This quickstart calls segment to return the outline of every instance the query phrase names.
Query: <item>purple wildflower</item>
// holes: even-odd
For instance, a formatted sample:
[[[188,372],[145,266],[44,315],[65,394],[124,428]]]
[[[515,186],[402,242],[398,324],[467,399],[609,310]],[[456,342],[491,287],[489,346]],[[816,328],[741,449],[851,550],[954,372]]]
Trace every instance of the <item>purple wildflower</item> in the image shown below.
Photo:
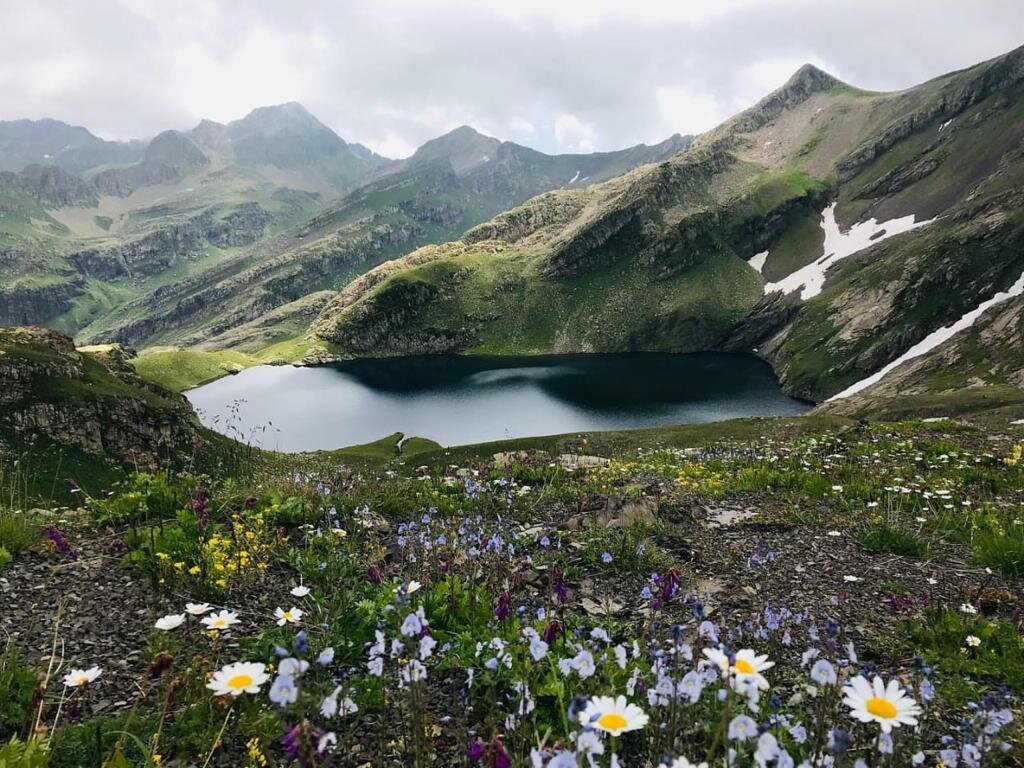
[[[47,529],[47,535],[53,543],[57,550],[73,560],[78,560],[78,553],[68,543],[57,528],[51,525]]]

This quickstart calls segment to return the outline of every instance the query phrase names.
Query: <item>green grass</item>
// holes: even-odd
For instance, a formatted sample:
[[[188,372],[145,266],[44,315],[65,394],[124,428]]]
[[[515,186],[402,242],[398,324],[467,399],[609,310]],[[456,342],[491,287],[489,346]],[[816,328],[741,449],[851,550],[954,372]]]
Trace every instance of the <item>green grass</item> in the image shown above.
[[[113,311],[137,295],[137,288],[125,283],[113,283],[97,280],[88,280],[83,291],[72,300],[70,309],[49,322],[49,326],[68,333],[73,334],[96,319]]]
[[[15,556],[20,552],[30,547],[38,540],[40,533],[39,526],[27,512],[0,509],[0,549],[4,550],[11,556]]]
[[[235,369],[243,369],[256,365],[258,361],[250,355],[228,350],[213,352],[205,352],[192,350],[156,348],[145,352],[131,362],[137,373],[143,378],[160,384],[174,391],[180,392],[214,380],[230,373]]]
[[[912,557],[924,557],[927,553],[927,545],[908,533],[882,526],[867,530],[859,536],[859,544],[869,551],[879,553],[888,553]]]
[[[824,239],[824,235],[818,214],[808,211],[793,220],[770,250],[762,272],[767,281],[778,281],[813,261],[821,255]]]
[[[962,614],[950,611],[933,610],[926,613],[923,621],[909,622],[904,628],[914,650],[949,678],[965,678],[1007,687],[1017,692],[1024,691],[1024,638],[1010,621],[992,621],[983,617]],[[980,645],[975,648],[968,647],[965,640],[969,634],[981,639]]]

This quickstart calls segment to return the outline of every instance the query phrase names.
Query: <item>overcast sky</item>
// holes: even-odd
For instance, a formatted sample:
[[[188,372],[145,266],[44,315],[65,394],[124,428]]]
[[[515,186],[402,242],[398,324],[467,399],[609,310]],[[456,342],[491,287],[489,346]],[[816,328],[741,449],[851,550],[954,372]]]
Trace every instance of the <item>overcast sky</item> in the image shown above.
[[[1024,0],[618,0],[289,0],[0,0],[0,119],[53,117],[84,126],[107,138],[147,137],[168,127],[188,128],[204,117],[226,122],[262,105],[298,100],[346,140],[359,141],[392,158],[407,155],[419,144],[465,122],[488,134],[552,152],[606,150],[706,130],[779,85],[803,62],[810,61],[850,83],[875,90],[896,90],[1024,45]]]

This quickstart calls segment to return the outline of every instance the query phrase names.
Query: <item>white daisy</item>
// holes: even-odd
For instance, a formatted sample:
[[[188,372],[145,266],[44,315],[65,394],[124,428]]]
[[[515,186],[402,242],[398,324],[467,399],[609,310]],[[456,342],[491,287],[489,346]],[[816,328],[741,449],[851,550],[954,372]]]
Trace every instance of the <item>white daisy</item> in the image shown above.
[[[906,695],[898,681],[894,679],[886,685],[880,676],[875,676],[870,684],[863,676],[857,675],[843,688],[844,702],[850,709],[851,716],[863,723],[877,722],[884,733],[889,733],[893,728],[902,725],[916,726],[921,709],[914,699]]]
[[[974,635],[966,635],[965,641],[968,646],[974,647],[978,647],[982,642],[980,638]]]
[[[705,648],[702,653],[723,672],[734,678],[736,685],[744,688],[753,683],[759,690],[768,690],[770,686],[767,680],[761,673],[774,666],[774,662],[768,661],[768,655],[757,655],[753,649],[742,649],[735,654],[735,661],[731,663],[728,655],[718,649]]]
[[[225,630],[235,624],[241,623],[236,612],[225,610],[221,611],[202,618],[202,622],[209,630]]]
[[[158,630],[169,631],[175,629],[183,624],[185,620],[185,614],[170,614],[164,616],[156,621],[154,625]]]
[[[206,687],[211,690],[217,695],[228,695],[236,697],[243,693],[258,694],[261,685],[267,682],[269,678],[265,671],[265,665],[261,663],[236,662],[224,666],[213,674]]]
[[[707,762],[695,763],[690,762],[686,757],[676,757],[669,766],[669,764],[661,763],[658,768],[707,768]]]
[[[286,611],[279,607],[275,611],[276,622],[278,626],[283,626],[290,623],[291,624],[298,623],[301,619],[303,615],[303,611],[293,606],[290,610]]]
[[[201,616],[207,613],[214,608],[208,603],[187,603],[185,609],[188,614],[195,616]]]
[[[295,597],[300,598],[307,596],[311,592],[310,588],[304,585],[300,585],[295,587],[290,590],[290,594]]]
[[[67,687],[76,687],[89,684],[94,681],[102,674],[102,670],[98,666],[94,666],[88,669],[71,669],[69,673],[64,677],[64,685]]]
[[[599,696],[591,698],[578,716],[581,725],[589,725],[598,730],[617,736],[622,733],[642,728],[647,724],[649,718],[639,706],[628,703],[625,697],[621,695],[617,697]]]

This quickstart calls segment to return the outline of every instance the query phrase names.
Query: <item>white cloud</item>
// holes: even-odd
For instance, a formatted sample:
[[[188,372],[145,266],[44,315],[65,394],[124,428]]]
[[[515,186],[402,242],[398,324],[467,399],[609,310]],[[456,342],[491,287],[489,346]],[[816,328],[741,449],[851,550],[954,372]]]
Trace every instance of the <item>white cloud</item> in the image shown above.
[[[856,86],[878,90],[903,88],[1019,46],[1019,30],[1024,27],[1024,4],[1018,0],[935,4],[933,0],[863,0],[822,4],[821,0],[515,0],[311,0],[283,3],[278,0],[92,0],[2,0],[4,24],[0,24],[0,118],[55,117],[106,135],[147,137],[169,127],[186,128],[199,118],[234,119],[261,105],[296,100],[345,138],[397,155],[460,124],[470,124],[495,137],[519,141],[546,152],[614,148],[661,140],[670,133],[700,131],[762,97],[808,59]]]
[[[53,96],[80,86],[89,76],[90,63],[80,55],[69,53],[39,60],[31,63],[28,68],[26,82],[27,89],[35,96]]]
[[[619,0],[520,0],[513,2],[503,0],[434,0],[433,5],[475,11],[484,10],[516,22],[543,20],[568,28],[598,24],[606,21],[627,19],[631,22],[700,24],[747,8],[785,4],[786,0],[634,0],[625,5]],[[422,0],[383,0],[383,4],[399,10],[422,6]]]
[[[518,116],[514,116],[509,120],[508,127],[512,133],[523,136],[533,136],[536,132],[536,128],[534,124],[524,118]]]
[[[404,158],[413,154],[417,148],[416,145],[407,141],[389,130],[382,139],[372,139],[361,142],[375,152],[386,157],[396,159]]]
[[[655,97],[662,122],[669,133],[676,132],[687,134],[695,134],[703,132],[716,126],[729,116],[727,111],[714,95],[695,91],[683,86],[658,87],[655,92]]]
[[[194,117],[224,121],[240,117],[257,105],[303,100],[318,92],[317,61],[307,53],[315,49],[306,38],[283,35],[260,25],[249,31],[237,46],[226,52],[205,46],[199,42],[187,43],[173,50],[172,59],[175,77],[172,82],[179,102]]]
[[[593,152],[595,148],[596,133],[592,125],[584,122],[574,115],[565,113],[559,115],[554,121],[554,133],[556,141],[562,151],[585,153]]]

